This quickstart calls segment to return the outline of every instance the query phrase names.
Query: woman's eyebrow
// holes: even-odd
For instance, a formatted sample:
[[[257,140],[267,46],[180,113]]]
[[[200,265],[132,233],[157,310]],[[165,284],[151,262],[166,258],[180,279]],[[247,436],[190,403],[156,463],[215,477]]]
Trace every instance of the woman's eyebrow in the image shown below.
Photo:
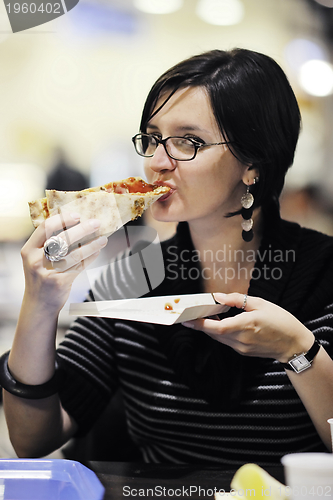
[[[211,132],[199,126],[191,125],[184,125],[182,126],[176,127],[177,130],[183,131],[187,131],[200,132],[208,133]]]
[[[199,126],[191,125],[179,125],[181,126],[176,126],[175,129],[176,131],[183,132],[187,131],[188,132],[199,132],[210,133],[211,131],[206,130]],[[159,130],[159,129],[156,125],[149,123],[147,124],[147,128],[155,130]]]
[[[155,130],[158,130],[158,127],[150,123],[148,123],[146,127],[147,128]]]

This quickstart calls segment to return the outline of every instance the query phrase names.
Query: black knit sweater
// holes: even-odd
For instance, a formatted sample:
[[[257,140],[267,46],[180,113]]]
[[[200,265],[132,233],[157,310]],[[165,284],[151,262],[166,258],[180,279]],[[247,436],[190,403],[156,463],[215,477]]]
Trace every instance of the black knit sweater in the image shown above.
[[[89,430],[118,387],[122,389],[129,429],[133,439],[141,449],[145,460],[149,462],[201,463],[212,462],[237,466],[250,461],[265,466],[279,463],[283,454],[302,451],[325,451],[324,447],[304,407],[280,363],[272,359],[252,358],[240,355],[202,333],[177,325],[170,327],[126,321],[84,317],[76,320],[58,350],[67,378],[60,395],[65,408],[78,423],[81,435]],[[333,238],[279,219],[271,230],[268,224],[259,250],[248,293],[275,303],[292,313],[310,329],[333,358],[333,264]],[[162,244],[166,275],[161,284],[145,295],[170,295],[202,291],[202,277],[199,261],[187,258],[195,254],[186,223],[180,223],[175,237]],[[125,254],[112,262],[90,292],[90,300],[116,299],[141,295],[131,259],[137,250],[132,254]],[[239,314],[239,310],[231,309],[227,315]],[[174,272],[183,265],[182,273]]]

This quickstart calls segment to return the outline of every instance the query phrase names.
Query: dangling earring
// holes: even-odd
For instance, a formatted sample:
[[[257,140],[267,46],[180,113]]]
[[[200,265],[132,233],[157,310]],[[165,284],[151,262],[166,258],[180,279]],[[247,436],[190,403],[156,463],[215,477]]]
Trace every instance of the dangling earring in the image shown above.
[[[241,224],[242,229],[243,229],[242,233],[242,237],[245,242],[250,242],[253,238],[253,221],[252,216],[253,212],[254,196],[250,192],[250,187],[251,186],[247,185],[246,193],[242,196],[241,201],[242,208],[241,213],[243,220]],[[255,184],[257,179],[255,178],[252,184]]]

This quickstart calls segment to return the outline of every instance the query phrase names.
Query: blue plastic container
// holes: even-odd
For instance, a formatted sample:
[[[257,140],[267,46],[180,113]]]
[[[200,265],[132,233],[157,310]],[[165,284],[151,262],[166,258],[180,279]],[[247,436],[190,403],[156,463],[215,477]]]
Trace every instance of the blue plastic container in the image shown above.
[[[104,495],[104,488],[95,474],[95,473],[80,463],[75,461],[58,459],[0,459],[0,500],[102,500]]]

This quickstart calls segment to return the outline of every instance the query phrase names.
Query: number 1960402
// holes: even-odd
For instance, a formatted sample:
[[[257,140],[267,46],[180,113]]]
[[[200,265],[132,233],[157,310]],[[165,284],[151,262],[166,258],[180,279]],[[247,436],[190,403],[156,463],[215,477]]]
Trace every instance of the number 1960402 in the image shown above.
[[[332,487],[328,485],[324,486],[317,485],[319,486],[301,486],[292,488],[288,486],[279,486],[278,489],[281,495],[288,497],[294,498],[301,497],[311,497],[315,498],[320,497],[325,497],[332,498]]]
[[[43,3],[37,6],[35,3],[23,3],[21,4],[17,2],[12,7],[11,4],[6,4],[7,9],[9,13],[13,12],[14,13],[20,13],[24,14],[29,13],[33,14],[36,13],[60,14],[64,13],[60,10],[62,5],[59,3],[47,3],[45,4]],[[13,8],[11,12],[11,7]]]

